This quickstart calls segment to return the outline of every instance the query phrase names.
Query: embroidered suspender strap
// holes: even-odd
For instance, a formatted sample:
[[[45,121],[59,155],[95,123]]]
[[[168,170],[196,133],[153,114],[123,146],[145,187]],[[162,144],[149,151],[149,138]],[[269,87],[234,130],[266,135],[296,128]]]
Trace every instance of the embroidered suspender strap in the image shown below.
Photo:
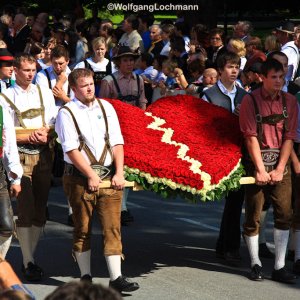
[[[114,84],[117,90],[118,96],[119,99],[120,97],[121,99],[122,95],[120,88],[114,75],[113,74],[109,75],[113,78]]]
[[[46,126],[45,117],[45,107],[43,102],[42,91],[41,93],[41,88],[38,84],[37,87],[40,99],[40,109],[41,113],[42,121],[43,126]]]
[[[12,85],[11,80],[10,78],[8,82],[6,81],[5,80],[6,88],[8,88]]]
[[[286,131],[289,131],[288,120],[288,115],[286,102],[286,98],[284,93],[282,91],[282,96],[283,108],[283,112],[282,114],[284,118],[284,127]]]
[[[49,88],[52,90],[52,87],[49,73],[47,69],[44,70],[48,81]]]
[[[100,165],[104,165],[105,160],[107,155],[107,153],[109,153],[112,159],[112,162],[114,159],[112,149],[112,148],[109,142],[109,141],[108,122],[106,113],[103,105],[100,99],[97,99],[98,102],[100,107],[101,108],[105,123],[106,130],[105,139],[105,145],[101,156],[99,162]]]
[[[2,96],[15,112],[17,118],[22,128],[26,128],[26,127],[23,121],[21,112],[20,111],[12,101],[4,94],[0,93],[1,97]]]
[[[112,66],[110,60],[106,66],[106,73],[107,75],[112,73]]]
[[[94,155],[86,144],[83,137],[78,125],[78,124],[74,115],[70,108],[66,106],[63,106],[59,109],[66,109],[70,114],[74,123],[79,139],[80,144],[78,149],[79,151],[84,150],[90,161],[92,165],[94,164],[98,164],[103,165],[107,154],[107,150],[110,153],[112,158],[113,158],[112,152],[111,148],[107,139],[108,134],[107,119],[104,108],[102,110],[100,102],[99,104],[104,116],[105,123],[106,129],[105,145],[101,156],[99,162],[96,159]]]
[[[84,62],[84,66],[87,70],[88,68],[89,70],[94,71],[91,66],[88,62],[86,58],[83,62]]]
[[[140,78],[138,74],[136,74],[137,80],[138,93],[138,97],[140,97]]]
[[[258,135],[258,137],[259,145],[262,146],[262,141],[263,129],[262,124],[276,125],[276,124],[282,120],[284,120],[284,130],[288,131],[288,116],[286,104],[286,98],[284,93],[281,94],[282,96],[283,111],[282,114],[274,114],[267,116],[262,117],[259,111],[258,106],[254,97],[250,92],[250,97],[252,98],[255,110]]]
[[[78,149],[80,152],[83,148],[85,143],[80,130],[77,122],[73,113],[70,108],[66,106],[62,106],[59,110],[65,109],[69,112],[71,116],[76,130],[79,138],[79,142],[80,144]]]
[[[67,96],[70,97],[70,91],[71,91],[69,83],[68,84]]]

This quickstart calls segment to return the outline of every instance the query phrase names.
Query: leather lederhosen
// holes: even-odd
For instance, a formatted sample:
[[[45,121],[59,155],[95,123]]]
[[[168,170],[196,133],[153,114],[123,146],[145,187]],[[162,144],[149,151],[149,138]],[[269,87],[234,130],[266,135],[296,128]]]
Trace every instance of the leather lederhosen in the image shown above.
[[[61,109],[66,109],[70,114],[73,120],[79,139],[80,144],[78,149],[79,151],[84,150],[91,163],[91,166],[98,176],[102,179],[106,178],[108,176],[112,175],[113,171],[112,165],[107,167],[104,164],[107,154],[111,156],[113,162],[113,155],[111,146],[109,142],[108,122],[105,110],[100,100],[98,98],[98,102],[103,114],[105,125],[106,130],[105,137],[105,142],[104,149],[98,162],[97,160],[92,152],[85,142],[82,134],[79,128],[78,124],[74,115],[70,108],[66,106],[61,107]],[[64,175],[71,175],[85,177],[85,175],[80,172],[75,166],[71,164],[65,163],[65,168]]]

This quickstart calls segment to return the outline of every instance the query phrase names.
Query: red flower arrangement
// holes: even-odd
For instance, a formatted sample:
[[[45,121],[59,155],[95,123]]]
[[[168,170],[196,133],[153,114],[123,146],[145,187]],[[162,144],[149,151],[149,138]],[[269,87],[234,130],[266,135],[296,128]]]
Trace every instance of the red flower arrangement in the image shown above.
[[[140,109],[117,100],[108,100],[114,107],[118,115],[125,142],[124,148],[125,156],[125,174],[128,180],[135,180],[144,186],[144,188],[154,190],[165,197],[171,194],[184,194],[185,197],[193,199],[212,200],[222,197],[223,193],[231,189],[237,188],[239,180],[244,172],[240,164],[241,154],[241,137],[238,124],[238,118],[222,108],[213,105],[195,97],[178,95],[161,98],[147,108],[146,113]]]

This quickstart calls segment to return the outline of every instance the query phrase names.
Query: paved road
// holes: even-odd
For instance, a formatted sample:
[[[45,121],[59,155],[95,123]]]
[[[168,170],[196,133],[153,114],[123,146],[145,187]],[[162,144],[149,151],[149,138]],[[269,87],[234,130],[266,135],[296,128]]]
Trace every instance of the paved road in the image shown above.
[[[196,205],[187,203],[180,199],[166,201],[149,192],[131,192],[129,198],[129,206],[135,218],[135,222],[130,226],[122,228],[124,252],[126,258],[122,267],[123,273],[139,282],[141,288],[134,293],[123,295],[125,299],[137,300],[164,300],[201,299],[205,300],[214,299],[265,299],[299,299],[300,279],[293,285],[283,285],[267,279],[263,282],[252,282],[247,278],[249,259],[247,251],[243,242],[241,251],[243,259],[241,266],[235,267],[224,264],[224,261],[215,258],[214,248],[223,207],[223,203],[201,203]],[[78,280],[79,271],[71,256],[72,228],[66,226],[67,205],[60,186],[51,189],[49,205],[51,220],[47,224],[42,238],[37,250],[37,262],[45,269],[46,277],[44,281],[38,284],[27,284],[39,300],[43,298],[58,286],[71,280]],[[95,283],[100,283],[107,285],[109,280],[104,258],[102,254],[100,232],[97,220],[94,220],[92,264],[92,270]],[[15,240],[7,257],[20,277],[21,254],[18,244]],[[266,275],[269,277],[273,267],[273,262],[269,260],[263,260]],[[272,224],[270,215],[267,231],[268,238],[272,242]],[[287,267],[292,267],[290,261]]]

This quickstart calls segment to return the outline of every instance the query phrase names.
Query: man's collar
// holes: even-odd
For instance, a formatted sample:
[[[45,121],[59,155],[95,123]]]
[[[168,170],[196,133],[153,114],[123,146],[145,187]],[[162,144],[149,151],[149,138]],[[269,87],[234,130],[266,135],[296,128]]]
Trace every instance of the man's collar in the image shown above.
[[[21,87],[16,83],[18,82],[15,82],[15,84],[13,86],[17,94],[24,93],[34,92],[36,88],[36,85],[32,83],[28,86],[28,90],[27,88],[26,90]]]
[[[94,109],[94,108],[99,106],[98,104],[98,100],[97,102],[95,97],[93,103],[92,101],[92,106],[90,106],[90,107],[83,103],[79,99],[75,97],[74,100],[74,101],[80,109]]]
[[[279,101],[280,97],[281,91],[279,91],[273,95],[270,94],[264,87],[265,86],[262,86],[261,91],[262,98],[265,100],[274,100]]]
[[[217,82],[217,84],[221,91],[225,94],[235,94],[237,90],[236,85],[234,82],[233,87],[231,91],[228,90],[221,81],[220,78]]]
[[[153,45],[163,40],[161,38],[155,41],[152,41],[152,45]]]
[[[126,78],[127,79],[129,77],[135,79],[134,73],[132,71],[130,75],[128,74],[129,75],[123,74],[119,69],[118,73],[118,77],[119,79]]]
[[[23,28],[27,26],[26,22],[17,32],[16,30],[16,35],[18,35]]]

